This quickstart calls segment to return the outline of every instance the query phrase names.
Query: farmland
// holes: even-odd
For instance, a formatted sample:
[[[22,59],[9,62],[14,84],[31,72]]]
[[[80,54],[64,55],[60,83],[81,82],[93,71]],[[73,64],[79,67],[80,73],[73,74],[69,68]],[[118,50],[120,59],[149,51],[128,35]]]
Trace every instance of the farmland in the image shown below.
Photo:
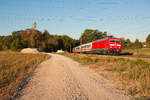
[[[40,63],[45,60],[49,58],[49,56],[42,54],[23,54],[18,52],[6,51],[1,51],[0,54],[0,96],[1,100],[7,100],[11,97],[16,95],[19,90],[20,90],[23,85],[24,82],[31,74],[37,66]]]

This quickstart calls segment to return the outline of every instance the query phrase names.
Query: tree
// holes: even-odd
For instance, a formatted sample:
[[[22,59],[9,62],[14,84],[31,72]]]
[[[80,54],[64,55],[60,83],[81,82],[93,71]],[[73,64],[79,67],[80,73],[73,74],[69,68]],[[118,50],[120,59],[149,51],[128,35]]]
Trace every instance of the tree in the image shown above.
[[[132,48],[132,44],[130,40],[131,39],[127,39],[126,41],[126,45],[127,47],[125,48]]]
[[[138,40],[140,39],[136,39],[134,43],[134,48],[138,49],[143,47],[142,43]]]
[[[2,50],[2,44],[0,42],[0,50]]]
[[[35,48],[36,46],[35,38],[35,34],[32,34],[30,37],[30,47]]]
[[[54,38],[49,38],[47,42],[47,47],[48,51],[53,52],[57,51],[58,46],[58,42],[56,38],[57,37],[52,37]]]
[[[21,31],[16,31],[12,32],[12,38],[14,39],[19,38],[20,40],[21,36]]]
[[[81,45],[82,44],[90,42],[95,41],[95,40],[103,38],[102,32],[98,31],[99,30],[86,29],[82,34],[80,38]]]
[[[30,44],[28,39],[23,39],[21,40],[23,48],[26,48],[30,47]]]
[[[2,36],[0,41],[2,46],[2,49],[10,49],[10,44],[11,44],[13,40],[12,36],[8,35],[10,36]]]
[[[58,50],[62,50],[64,47],[63,41],[60,37],[57,39],[58,43]]]
[[[23,49],[21,48],[23,47],[20,39],[18,39],[14,40],[11,44],[11,50],[18,51],[19,49]]]
[[[74,47],[72,46],[73,44],[73,39],[66,35],[62,35],[64,36],[61,36],[61,39],[63,43],[63,48],[61,49],[68,51],[70,50],[70,46]]]
[[[149,34],[146,39],[146,42],[150,42],[150,34]]]
[[[127,43],[125,39],[123,38],[121,38],[122,43],[122,47],[123,49],[127,48]]]
[[[42,50],[46,50],[47,46],[46,48],[46,42],[41,42],[41,45],[38,47]]]
[[[149,34],[146,39],[146,43],[148,48],[150,48],[150,34]]]
[[[98,39],[102,39],[104,37],[103,33],[98,30],[86,29],[82,34],[80,38],[80,40],[81,44],[82,44],[94,41]],[[107,35],[106,32],[105,35]]]
[[[51,37],[50,33],[46,30],[45,30],[42,35],[44,41],[45,40],[46,40],[50,38]]]

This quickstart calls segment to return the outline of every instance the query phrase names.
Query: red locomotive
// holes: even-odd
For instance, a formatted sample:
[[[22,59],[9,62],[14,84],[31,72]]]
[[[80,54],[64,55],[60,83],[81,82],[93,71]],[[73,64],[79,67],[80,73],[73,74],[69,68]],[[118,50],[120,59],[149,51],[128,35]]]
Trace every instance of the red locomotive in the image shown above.
[[[76,53],[97,53],[112,54],[119,54],[121,52],[122,48],[121,43],[121,39],[119,38],[106,37],[106,38],[101,39],[88,43],[78,46],[74,48],[73,47],[73,52]]]

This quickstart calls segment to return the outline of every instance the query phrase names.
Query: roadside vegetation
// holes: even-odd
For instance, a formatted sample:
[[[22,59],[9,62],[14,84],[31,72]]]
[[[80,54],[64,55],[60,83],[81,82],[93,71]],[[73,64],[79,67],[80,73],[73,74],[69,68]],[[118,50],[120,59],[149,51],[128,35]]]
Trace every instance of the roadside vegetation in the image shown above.
[[[125,92],[126,93],[131,95],[137,98],[141,98],[138,100],[140,100],[145,97],[145,98],[150,96],[150,62],[147,62],[141,59],[133,60],[124,58],[108,57],[98,55],[84,54],[78,54],[64,53],[61,55],[64,55],[70,57],[76,61],[84,65],[88,65],[89,67],[93,69],[99,73],[100,72],[107,72],[107,75],[103,74],[105,78],[107,78],[117,84],[118,88],[123,89]]]
[[[136,53],[150,53],[150,48],[145,48],[141,49],[125,49],[124,48],[123,53],[125,52]]]
[[[134,56],[143,57],[150,58],[150,48],[143,48],[141,49],[125,49],[121,52],[124,54],[132,54]]]
[[[29,75],[31,75],[31,74],[37,66],[38,64],[45,60],[49,58],[49,56],[44,54],[23,54],[18,52],[6,51],[1,51],[0,54],[0,100],[9,100],[9,98],[15,96],[20,89],[22,88],[23,84]]]

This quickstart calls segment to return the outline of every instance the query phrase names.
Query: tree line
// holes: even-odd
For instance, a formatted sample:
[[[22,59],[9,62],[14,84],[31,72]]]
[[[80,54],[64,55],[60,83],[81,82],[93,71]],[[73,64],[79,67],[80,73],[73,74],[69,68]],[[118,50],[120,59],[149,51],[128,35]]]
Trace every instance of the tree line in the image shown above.
[[[146,38],[146,42],[141,42],[139,41],[141,40],[137,39],[133,42],[132,43],[130,39],[126,39],[122,38],[122,47],[125,49],[135,49],[144,48],[142,47],[146,48],[150,48],[150,33]]]
[[[0,49],[3,50],[12,49],[10,50],[18,51],[24,48],[38,48],[44,51],[49,52],[54,52],[61,49],[67,51],[68,51],[76,45],[79,45],[78,40],[72,38],[66,35],[58,36],[60,35],[54,35],[50,34],[46,29],[43,33],[37,30],[33,29],[26,29],[28,30],[23,30],[12,32],[12,34],[7,36],[0,36]]]
[[[98,30],[89,29],[85,29],[85,30],[81,35],[79,39],[74,39],[70,37],[67,35],[54,35],[50,34],[46,29],[43,33],[38,30],[34,29],[27,29],[25,30],[21,30],[13,32],[12,33],[11,35],[5,36],[0,36],[0,50],[5,50],[10,49],[16,51],[18,51],[24,48],[38,48],[44,51],[49,52],[55,52],[58,50],[62,50],[71,52],[73,48],[74,47],[79,45],[82,44],[94,41],[98,39],[101,39],[107,36],[107,32],[102,32]],[[136,39],[135,42],[131,42],[131,40],[130,39],[126,39],[122,38],[122,46],[123,48],[132,49],[142,48],[143,47],[143,43],[138,40],[140,39]],[[150,35],[148,35],[148,37],[146,39],[146,43],[147,47],[150,47]],[[113,37],[112,35],[111,37]]]

